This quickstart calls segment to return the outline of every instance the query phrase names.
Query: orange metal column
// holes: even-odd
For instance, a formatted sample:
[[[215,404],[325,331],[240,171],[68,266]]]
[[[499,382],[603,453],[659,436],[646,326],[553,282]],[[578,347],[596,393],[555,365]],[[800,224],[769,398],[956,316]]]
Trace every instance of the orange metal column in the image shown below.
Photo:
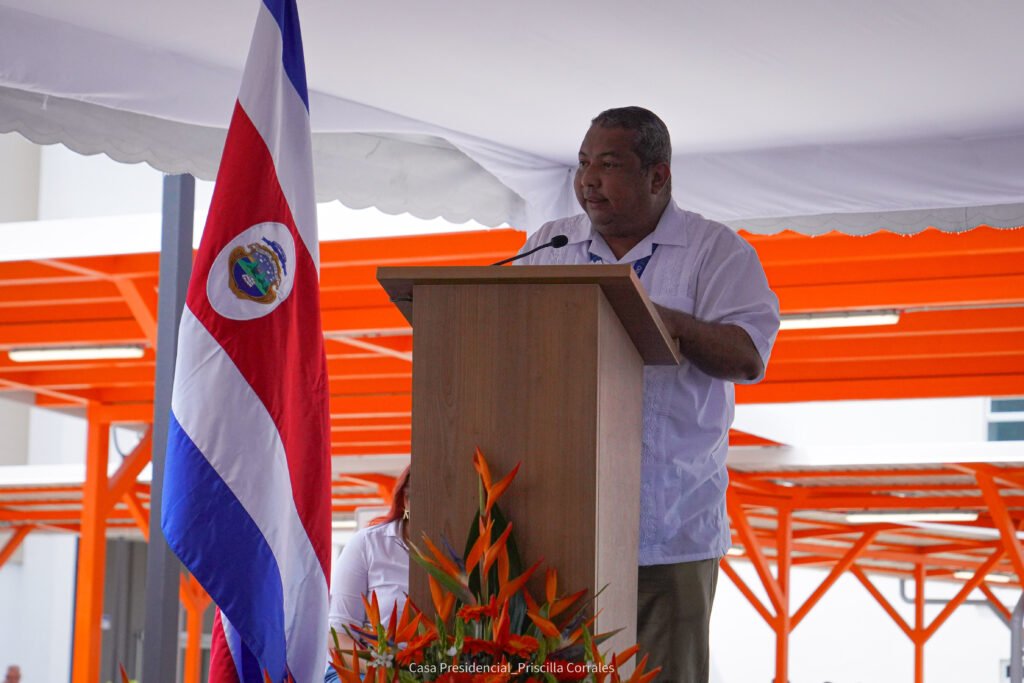
[[[103,607],[108,481],[107,472],[110,423],[100,419],[98,406],[91,402],[87,408],[88,428],[86,459],[86,479],[83,488],[83,505],[78,557],[72,678],[72,683],[96,683],[99,679],[101,644],[101,618]]]
[[[180,600],[186,611],[186,632],[187,636],[183,674],[183,683],[198,683],[201,679],[201,647],[202,625],[203,616],[211,601],[208,595],[194,577],[182,575],[180,580],[179,593]]]
[[[778,612],[775,625],[776,637],[776,666],[775,683],[788,683],[788,670],[789,636],[791,629],[789,590],[790,579],[792,535],[792,512],[788,509],[779,508],[777,514],[776,576],[782,599],[782,604]]]
[[[915,587],[915,621],[912,639],[914,644],[915,662],[915,683],[924,683],[924,647],[927,640],[924,609],[925,605],[924,597],[925,587],[925,569],[922,563],[914,567]]]

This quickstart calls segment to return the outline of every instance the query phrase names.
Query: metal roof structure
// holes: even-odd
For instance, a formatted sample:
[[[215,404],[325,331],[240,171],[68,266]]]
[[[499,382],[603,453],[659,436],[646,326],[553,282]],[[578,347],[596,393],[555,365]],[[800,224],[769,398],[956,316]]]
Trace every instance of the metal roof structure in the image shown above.
[[[916,235],[745,235],[758,252],[785,315],[846,311],[899,310],[898,325],[781,331],[764,382],[736,388],[738,403],[970,396],[1024,395],[1024,230],[981,228],[957,234],[928,230]],[[729,499],[736,548],[755,566],[769,600],[763,603],[724,559],[722,567],[779,636],[777,671],[785,669],[787,636],[842,573],[851,571],[920,648],[956,607],[957,601],[932,624],[904,622],[872,584],[869,574],[898,575],[922,584],[927,580],[962,581],[961,601],[977,587],[1009,618],[985,581],[988,574],[1004,575],[1019,588],[1024,561],[1017,530],[1024,527],[1024,464],[967,462],[926,465],[814,466],[786,467],[734,462]],[[157,253],[0,263],[0,391],[32,392],[37,406],[78,412],[90,421],[88,452],[80,482],[0,484],[0,527],[14,532],[0,552],[2,566],[29,532],[50,530],[87,534],[136,528],[148,536],[148,482],[139,478],[150,458],[147,427],[153,419],[158,257]],[[397,471],[410,450],[412,331],[374,279],[378,265],[482,265],[516,252],[525,234],[510,229],[481,232],[323,243],[321,248],[322,310],[330,379],[334,512],[345,517],[358,505],[386,503]],[[4,353],[10,349],[135,343],[145,349],[139,360],[17,363]],[[852,524],[844,515],[857,510],[954,510],[976,510],[976,522],[941,524]],[[795,612],[788,601],[788,571],[795,565],[830,569],[820,588]],[[111,424],[137,425],[145,437],[109,478],[106,454]],[[766,449],[780,446],[759,436],[733,431],[730,445]],[[181,590],[194,607],[205,605],[192,585]],[[970,579],[954,578],[953,572],[969,572]]]

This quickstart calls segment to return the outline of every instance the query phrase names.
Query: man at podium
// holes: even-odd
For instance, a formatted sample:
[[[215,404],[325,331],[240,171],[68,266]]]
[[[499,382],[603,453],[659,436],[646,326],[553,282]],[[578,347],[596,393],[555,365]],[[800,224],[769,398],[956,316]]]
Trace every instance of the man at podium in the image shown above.
[[[636,106],[602,111],[593,121],[581,145],[574,185],[576,197],[586,213],[546,224],[526,242],[523,253],[564,234],[568,242],[560,249],[543,249],[519,261],[523,264],[631,264],[685,358],[679,366],[647,366],[644,371],[637,629],[640,646],[650,653],[652,666],[664,667],[659,680],[689,683],[707,683],[709,676],[708,631],[720,560],[731,544],[726,508],[728,431],[734,416],[734,384],[760,381],[779,327],[778,299],[769,287],[755,250],[728,227],[679,208],[671,198],[671,143],[667,127],[654,113]]]

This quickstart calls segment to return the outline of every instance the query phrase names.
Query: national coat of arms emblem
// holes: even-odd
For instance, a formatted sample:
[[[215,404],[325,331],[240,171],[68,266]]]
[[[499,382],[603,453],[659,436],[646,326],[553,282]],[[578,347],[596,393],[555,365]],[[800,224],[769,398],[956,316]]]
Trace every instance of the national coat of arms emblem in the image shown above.
[[[229,287],[236,297],[264,304],[271,304],[276,301],[281,283],[286,275],[288,266],[285,252],[277,242],[264,237],[262,241],[238,246],[231,250],[228,260],[228,271]]]

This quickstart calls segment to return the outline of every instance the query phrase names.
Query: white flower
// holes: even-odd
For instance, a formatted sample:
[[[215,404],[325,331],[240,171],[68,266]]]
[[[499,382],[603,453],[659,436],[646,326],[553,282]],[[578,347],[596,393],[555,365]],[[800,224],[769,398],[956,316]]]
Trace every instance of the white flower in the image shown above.
[[[393,654],[389,651],[383,652],[373,651],[371,659],[371,665],[377,668],[391,668],[394,658]]]
[[[456,655],[458,651],[456,647],[452,646],[446,651],[446,655],[449,656],[454,656]]]

